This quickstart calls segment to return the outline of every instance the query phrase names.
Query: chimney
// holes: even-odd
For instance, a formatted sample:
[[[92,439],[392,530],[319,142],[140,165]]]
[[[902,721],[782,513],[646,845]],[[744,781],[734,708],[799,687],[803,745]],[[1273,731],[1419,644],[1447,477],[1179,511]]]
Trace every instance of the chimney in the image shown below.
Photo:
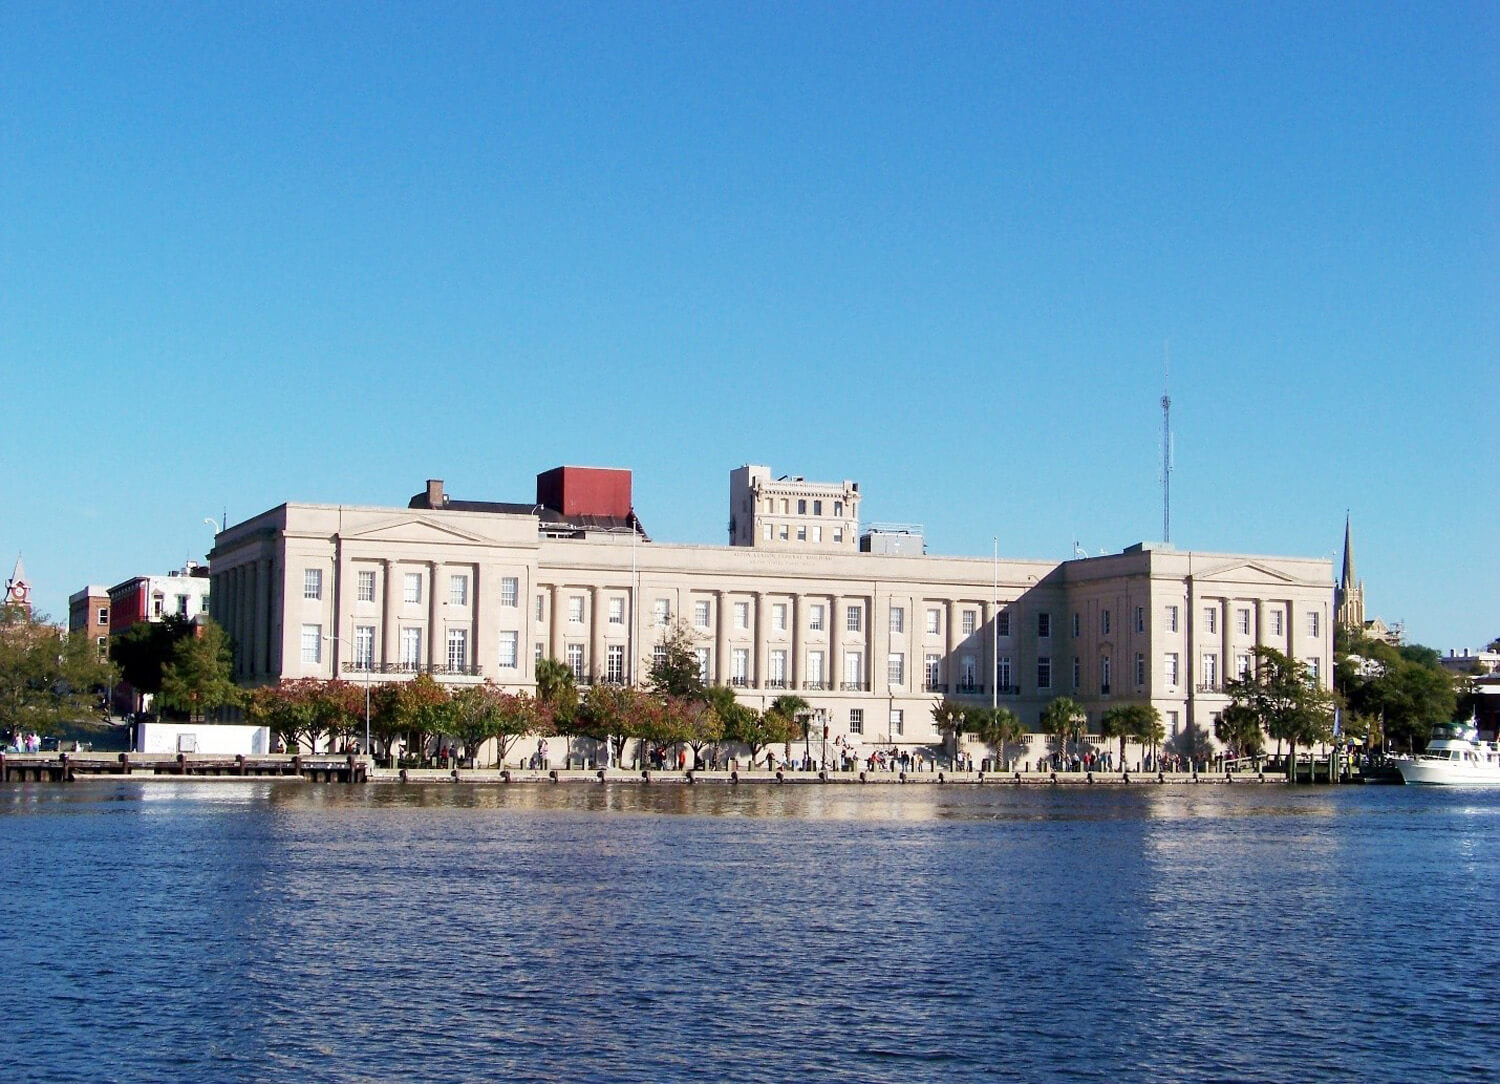
[[[443,481],[439,479],[428,479],[426,483],[427,502],[429,508],[438,509],[443,507],[446,503],[443,486]]]

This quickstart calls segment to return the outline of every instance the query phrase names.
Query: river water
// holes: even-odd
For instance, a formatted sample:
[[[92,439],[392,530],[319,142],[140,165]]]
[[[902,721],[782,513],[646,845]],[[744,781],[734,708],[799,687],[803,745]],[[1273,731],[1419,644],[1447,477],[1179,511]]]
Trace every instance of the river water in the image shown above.
[[[1500,944],[1490,927],[1500,908],[1500,792],[1398,787],[1287,788],[1279,785],[1089,788],[632,785],[393,786],[116,782],[0,785],[0,1073],[6,1080],[121,1080],[968,1081],[972,1080],[1383,1081],[1494,1079],[1500,1046],[1489,1025],[1500,1006]]]

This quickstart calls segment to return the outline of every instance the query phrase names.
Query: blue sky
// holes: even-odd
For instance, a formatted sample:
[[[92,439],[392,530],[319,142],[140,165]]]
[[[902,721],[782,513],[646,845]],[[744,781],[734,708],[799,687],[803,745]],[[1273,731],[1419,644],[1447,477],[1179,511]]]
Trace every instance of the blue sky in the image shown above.
[[[1500,332],[1500,8],[1493,4],[213,4],[12,4],[0,9],[0,380],[10,400],[0,452],[13,491],[0,530],[0,561],[22,552],[42,608],[63,616],[70,591],[200,559],[212,540],[204,516],[241,519],[288,500],[399,505],[435,476],[460,498],[530,500],[537,472],[565,463],[633,468],[637,511],[658,540],[719,543],[726,537],[728,471],[743,463],[862,485],[867,520],[923,522],[933,552],[1046,558],[1109,550],[1162,534],[1158,450],[1165,345],[1176,430],[1172,541],[1182,548],[1336,557],[1349,508],[1369,607],[1436,648],[1476,646],[1500,633],[1493,439]]]

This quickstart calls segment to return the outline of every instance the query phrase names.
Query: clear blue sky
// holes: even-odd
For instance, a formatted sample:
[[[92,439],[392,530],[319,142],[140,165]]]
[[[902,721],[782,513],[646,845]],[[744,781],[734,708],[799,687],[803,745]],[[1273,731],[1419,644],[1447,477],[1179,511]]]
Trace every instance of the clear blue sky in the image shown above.
[[[867,519],[924,522],[933,552],[1061,559],[1161,536],[1158,441],[1165,341],[1169,342],[1176,442],[1172,539],[1180,548],[1336,557],[1349,508],[1369,607],[1433,647],[1476,646],[1500,633],[1494,446],[1500,322],[1500,4],[1459,4],[299,4],[9,4],[0,9],[0,382],[8,399],[0,455],[11,490],[0,532],[2,573],[22,551],[41,607],[61,617],[71,590],[173,568],[211,544],[204,516],[244,518],[287,500],[401,505],[431,476],[465,499],[531,500],[535,473],[562,463],[632,467],[638,512],[660,541],[724,541],[729,470],[748,461],[819,479],[860,481]]]

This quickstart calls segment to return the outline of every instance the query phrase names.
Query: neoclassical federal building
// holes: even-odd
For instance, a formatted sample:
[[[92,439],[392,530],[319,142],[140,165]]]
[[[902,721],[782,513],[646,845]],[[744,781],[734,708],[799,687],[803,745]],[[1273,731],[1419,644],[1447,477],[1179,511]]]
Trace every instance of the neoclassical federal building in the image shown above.
[[[1170,743],[1195,733],[1201,739],[1225,705],[1224,680],[1247,667],[1254,647],[1265,644],[1304,662],[1326,685],[1332,674],[1334,584],[1331,560],[1192,552],[1144,542],[1116,554],[1060,562],[928,555],[919,528],[860,528],[858,483],[818,483],[750,464],[730,472],[729,545],[677,545],[650,540],[632,507],[629,471],[564,466],[538,476],[535,502],[460,501],[434,479],[402,508],[286,503],[221,531],[210,555],[212,614],[233,636],[236,679],[248,686],[304,677],[392,681],[424,671],[451,685],[492,680],[509,690],[533,690],[536,661],[547,656],[566,662],[582,685],[642,681],[666,630],[679,623],[691,631],[706,679],[734,687],[743,702],[762,709],[786,691],[804,697],[820,722],[857,745],[926,746],[938,741],[930,710],[941,697],[1009,707],[1034,728],[1047,701],[1066,694],[1087,708],[1091,731],[1113,703],[1150,702],[1162,712]]]

